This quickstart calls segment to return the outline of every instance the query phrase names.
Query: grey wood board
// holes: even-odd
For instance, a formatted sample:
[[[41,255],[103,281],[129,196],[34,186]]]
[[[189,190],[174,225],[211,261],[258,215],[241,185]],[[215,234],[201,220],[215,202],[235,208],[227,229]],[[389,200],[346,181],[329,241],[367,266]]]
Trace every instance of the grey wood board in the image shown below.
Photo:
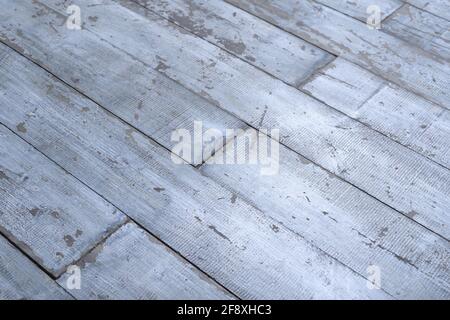
[[[55,79],[43,70],[19,55],[8,54],[3,56],[1,82],[23,88],[22,96],[15,96],[14,110],[0,108],[0,120],[76,177],[116,206],[177,252],[241,298],[254,299],[371,298],[392,298],[382,290],[371,290],[367,288],[366,279],[283,226],[210,179],[202,176],[199,171],[188,165],[177,165],[172,162],[169,152],[106,111]],[[16,129],[17,120],[26,118],[31,111],[35,115],[27,120],[27,134]],[[53,85],[53,90],[47,93],[48,85]],[[1,45],[2,50],[12,51]],[[83,108],[90,109],[82,113]]]
[[[161,0],[137,0],[136,2],[142,5],[202,38],[226,50],[232,54],[290,84],[296,86],[305,80],[317,69],[325,65],[332,60],[334,56],[320,49],[261,20],[220,0],[173,0],[169,1]]]
[[[376,6],[380,9],[381,19],[384,19],[395,11],[403,5],[403,2],[399,0],[314,0],[317,2],[332,8],[338,11],[361,21],[366,22],[368,18],[372,13],[370,6]]]
[[[1,141],[0,158],[0,231],[44,268],[56,276],[62,273],[67,266],[77,260],[85,253],[93,247],[119,225],[124,222],[125,217],[111,205],[71,176],[5,127],[0,125],[0,137]],[[3,77],[0,88],[2,116],[16,107],[16,99],[7,99],[14,94],[9,87],[7,93],[3,85],[5,80]],[[23,121],[16,123],[16,130],[26,135],[28,116],[24,115]]]
[[[286,148],[282,147],[279,156],[280,161],[279,174],[268,176],[261,175],[261,165],[229,165],[205,164],[201,167],[202,173],[218,181],[288,228],[299,234],[359,273],[366,274],[368,267],[375,265],[381,272],[382,288],[398,299],[436,298],[441,299],[450,297],[450,276],[448,272],[450,257],[450,243],[445,240],[356,189],[347,183],[337,178]],[[254,143],[251,150],[257,153],[258,144]],[[232,154],[234,150],[226,146],[226,153]],[[215,157],[223,157],[219,152]]]
[[[67,293],[53,280],[22,254],[18,249],[13,246],[4,238],[0,236],[0,300],[68,300],[73,298]]]
[[[405,0],[406,2],[419,8],[446,19],[450,21],[450,4],[448,0]]]
[[[413,45],[419,46],[425,50],[440,56],[450,61],[450,21],[439,17],[409,5],[406,5],[391,16],[384,22],[382,27],[383,31],[387,32]]]
[[[69,290],[77,299],[90,300],[180,300],[224,300],[233,299],[234,297],[189,263],[180,257],[155,238],[133,223],[127,223],[113,234],[103,243],[83,258],[78,264],[80,271],[80,289]],[[67,290],[67,284],[71,274],[66,274],[57,280]]]
[[[450,168],[450,111],[432,103],[416,95],[380,78],[342,58],[339,58],[318,72],[303,85],[300,89],[355,119],[367,124],[371,127],[447,168]]]
[[[240,121],[198,95],[191,92],[166,76],[134,58],[123,51],[99,39],[96,35],[86,30],[70,30],[63,25],[66,17],[41,5],[37,2],[20,2],[15,5],[14,11],[5,10],[2,14],[2,22],[1,39],[13,47],[20,43],[21,48],[39,64],[47,66],[50,71],[138,129],[145,133],[170,150],[176,144],[171,141],[171,133],[177,129],[193,130],[194,121],[202,121],[204,131],[213,128],[222,132],[225,137],[225,128],[241,128],[245,125]],[[216,141],[203,141],[203,153],[193,153],[183,158],[194,164],[199,164],[223,144],[216,145]],[[154,68],[163,68],[162,64]]]
[[[203,95],[254,127],[280,128],[283,143],[313,161],[445,237],[449,239],[450,172],[446,169],[325,105],[307,95],[253,67],[243,61],[181,29],[133,2],[121,0],[121,6],[114,1],[98,1],[104,5],[91,6],[78,2],[85,14],[96,17],[89,25],[89,29],[153,67],[163,63],[166,67],[161,71],[193,91]],[[63,11],[59,2],[46,0],[46,4],[51,4]]]
[[[449,108],[450,94],[448,87],[450,87],[450,66],[447,61],[386,33],[381,30],[371,29],[364,23],[347,16],[339,12],[310,0],[301,1],[291,0],[278,1],[272,0],[225,0],[251,13],[328,51],[345,58],[407,89],[415,92],[436,103],[440,104],[444,107]]]

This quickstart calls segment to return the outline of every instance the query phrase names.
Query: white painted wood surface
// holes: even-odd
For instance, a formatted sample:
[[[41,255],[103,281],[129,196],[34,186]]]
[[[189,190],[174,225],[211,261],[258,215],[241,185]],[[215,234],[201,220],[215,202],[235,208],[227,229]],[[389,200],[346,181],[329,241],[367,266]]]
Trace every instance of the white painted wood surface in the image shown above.
[[[145,231],[132,223],[127,223],[113,234],[103,243],[83,258],[78,264],[80,268],[81,282],[80,290],[67,290],[78,299],[89,300],[171,300],[200,300],[205,299],[224,300],[233,299],[233,296],[205,275]],[[71,275],[66,274],[58,280],[61,286],[67,287],[67,281]]]
[[[272,26],[261,20],[220,0],[150,0],[137,0],[136,2],[202,38],[218,46],[249,63],[290,84],[296,86],[305,80],[317,69],[325,65],[332,60],[334,56],[298,38]]]
[[[61,274],[67,266],[77,260],[123,222],[125,217],[111,205],[71,176],[67,175],[64,171],[6,128],[0,125],[0,206],[1,210],[0,221],[0,232],[7,237],[31,257],[55,276]],[[13,93],[14,88],[8,88],[8,92],[4,91],[3,85],[6,79],[2,79],[0,86],[0,91],[2,110],[1,122],[4,122],[8,112],[14,112],[6,106],[16,108],[15,99],[8,99]],[[28,116],[24,115],[23,120],[13,125],[17,131],[26,136]],[[0,68],[3,71],[3,64]]]
[[[449,171],[319,102],[204,41],[184,31],[133,2],[121,1],[122,6],[113,1],[102,0],[103,5],[89,6],[79,3],[86,14],[97,18],[87,28],[109,42],[148,64],[155,67],[164,61],[165,69],[160,71],[178,81],[191,90],[206,97],[254,127],[280,128],[283,143],[318,164],[369,193],[415,220],[445,237],[449,238],[450,176]],[[53,0],[45,1],[64,13],[62,5]],[[172,50],[180,45],[183,50]]]
[[[3,55],[4,67],[2,77],[10,84],[20,83],[23,88],[22,95],[16,97],[14,112],[15,117],[22,118],[31,111],[36,115],[27,122],[27,136],[14,128],[16,120],[8,117],[9,110],[1,109],[0,120],[72,174],[119,208],[184,257],[241,298],[254,299],[283,299],[391,298],[383,290],[368,290],[367,280],[296,234],[281,225],[231,192],[223,188],[188,165],[177,165],[172,162],[167,151],[91,102],[70,89],[22,57],[8,53]],[[50,94],[44,94],[51,83],[54,89]],[[31,97],[45,99],[28,103]],[[88,111],[82,112],[87,107]]]
[[[409,5],[405,5],[383,22],[383,31],[387,32],[399,38],[423,49],[446,59],[450,64],[450,21],[439,17],[432,14]]]
[[[371,6],[376,6],[380,9],[381,19],[385,19],[404,4],[401,0],[314,0],[317,2],[327,6],[347,15],[366,23],[368,18],[373,12]]]
[[[364,123],[384,134],[447,168],[450,168],[450,111],[432,103],[376,76],[367,71],[341,58],[339,58],[316,74],[300,88],[304,91],[327,104]]]
[[[450,4],[448,0],[404,0],[408,3],[433,14],[446,19],[450,21]]]
[[[375,265],[380,269],[383,282],[381,287],[396,298],[405,299],[434,297],[441,299],[450,297],[450,276],[448,272],[450,257],[450,243],[358,190],[286,148],[282,147],[280,151],[280,166],[278,175],[261,176],[261,165],[226,165],[204,164],[201,168],[203,174],[214,179],[254,205],[280,223],[322,249],[360,274],[366,274],[369,266]],[[252,144],[252,151],[256,152],[257,144]],[[233,149],[227,149],[226,153],[231,153]]]
[[[29,260],[18,250],[14,247],[4,238],[0,236],[0,300],[68,300],[73,298],[60,287],[60,286]]]
[[[450,85],[450,66],[447,61],[438,58],[417,47],[412,46],[407,43],[380,30],[369,29],[365,23],[356,20],[341,13],[310,0],[301,1],[291,0],[276,1],[272,0],[225,0],[231,3],[304,39],[326,50],[343,57],[407,89],[415,92],[434,102],[440,104],[444,107],[449,108],[450,93],[448,89]]]

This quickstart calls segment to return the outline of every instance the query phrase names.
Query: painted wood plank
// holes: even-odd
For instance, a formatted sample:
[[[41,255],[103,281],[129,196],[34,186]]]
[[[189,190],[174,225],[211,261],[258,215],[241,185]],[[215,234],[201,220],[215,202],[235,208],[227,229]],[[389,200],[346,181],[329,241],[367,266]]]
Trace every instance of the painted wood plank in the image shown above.
[[[17,10],[3,22],[2,39],[14,46],[14,37],[25,48],[27,53],[37,59],[39,64],[51,65],[51,71],[66,82],[75,87],[113,113],[154,139],[169,150],[174,144],[171,140],[171,133],[178,128],[193,130],[194,121],[201,121],[203,125],[203,132],[211,128],[222,131],[224,137],[226,128],[245,127],[242,122],[206,100],[200,96],[193,93],[176,82],[133,57],[103,41],[87,30],[73,31],[64,26],[64,16],[37,3],[17,5]],[[223,145],[216,145],[216,141],[203,141],[203,153],[188,154],[184,159],[198,165]],[[36,16],[30,19],[27,15],[32,7]],[[156,69],[164,68],[164,63],[153,67]],[[13,22],[13,28],[6,20]],[[48,14],[40,14],[41,10]],[[56,27],[59,34],[55,34]]]
[[[204,164],[201,168],[203,174],[216,180],[282,224],[318,246],[327,253],[336,257],[358,273],[366,274],[368,266],[375,265],[380,271],[384,289],[399,299],[429,299],[433,297],[447,300],[450,296],[450,276],[447,271],[450,266],[450,243],[360,191],[284,147],[281,147],[279,158],[279,175],[260,175],[263,165],[231,165]],[[257,153],[260,146],[256,142],[251,145],[251,152]],[[233,154],[235,149],[226,146],[227,156]],[[223,157],[219,152],[214,158]]]
[[[127,223],[112,235],[103,243],[83,258],[79,263],[81,279],[81,289],[69,291],[78,299],[89,300],[105,299],[112,300],[172,300],[176,299],[191,300],[203,300],[207,299],[224,300],[233,299],[234,297],[185,260],[181,258],[144,230],[132,223]],[[66,288],[67,279],[71,275],[66,274],[57,281]]]
[[[433,14],[446,19],[450,21],[450,4],[448,0],[404,0],[408,3]]]
[[[447,168],[450,168],[450,115],[449,111],[393,84],[389,83],[365,70],[341,58],[339,58],[319,72],[301,87],[302,90],[331,106],[360,121],[367,124],[371,127]]]
[[[60,300],[73,299],[70,295],[63,290],[60,286],[29,260],[17,249],[10,244],[6,239],[0,236],[0,300]]]
[[[14,92],[14,88],[20,88],[22,93],[5,103],[5,95],[0,95],[0,103],[5,107],[0,109],[0,120],[109,201],[133,218],[153,234],[209,275],[241,298],[254,299],[373,298],[391,298],[382,290],[369,290],[366,285],[366,279],[267,216],[229,191],[223,188],[191,166],[174,164],[166,150],[90,101],[71,90],[38,67],[17,55],[5,54],[0,69],[1,83],[9,88],[6,92]],[[27,119],[27,134],[18,131],[16,126],[18,119]],[[1,51],[12,51],[0,44]],[[47,94],[47,89],[51,84],[54,88]],[[34,116],[28,119],[30,111]]]
[[[243,59],[249,63],[264,70],[287,83],[296,86],[305,80],[317,69],[325,65],[332,60],[334,56],[300,39],[270,25],[259,19],[220,0],[174,0],[170,1],[160,0],[136,0],[139,4],[144,6],[204,39]]]
[[[450,61],[450,21],[439,17],[409,5],[406,5],[383,22],[383,31],[387,32],[413,45],[419,46],[425,50],[440,56]]]
[[[391,14],[403,5],[403,2],[399,0],[333,0],[314,0],[317,2],[332,8],[340,12],[366,23],[369,16],[368,9],[371,6],[378,6],[380,10],[382,20]]]
[[[449,239],[450,175],[448,170],[423,157],[295,89],[240,60],[172,24],[133,2],[120,0],[120,5],[113,1],[99,0],[99,5],[91,6],[87,3],[78,2],[85,14],[96,18],[86,28],[153,67],[163,62],[166,67],[160,71],[178,81],[191,90],[208,98],[254,127],[280,128],[282,137],[281,142],[318,164],[445,237]],[[46,4],[64,13],[64,6],[55,0],[46,0]],[[181,47],[182,51],[173,49]]]
[[[282,1],[268,0],[225,0],[304,39],[314,44],[361,66],[407,89],[415,92],[444,107],[449,108],[450,94],[448,90],[450,86],[450,66],[448,62],[409,44],[380,30],[372,30],[365,24],[341,13],[310,0],[303,1],[289,0]]]
[[[125,217],[112,206],[72,177],[68,175],[60,168],[6,128],[0,125],[1,148],[0,153],[0,232],[6,236],[43,267],[56,276],[62,273],[68,265],[74,262],[111,232],[115,228],[124,222]],[[27,126],[26,116],[21,122],[16,123],[16,129],[26,136]],[[2,110],[7,109],[3,106],[14,101],[2,98]],[[8,95],[4,88],[0,88],[0,93],[3,97]],[[16,108],[14,102],[11,108]]]

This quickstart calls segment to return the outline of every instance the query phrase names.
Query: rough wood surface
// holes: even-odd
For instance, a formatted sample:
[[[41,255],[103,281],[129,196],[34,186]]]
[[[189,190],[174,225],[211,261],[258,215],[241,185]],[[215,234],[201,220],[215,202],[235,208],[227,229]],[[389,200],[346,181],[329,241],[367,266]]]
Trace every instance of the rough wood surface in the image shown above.
[[[367,124],[371,127],[447,168],[450,168],[450,111],[432,103],[416,95],[382,79],[359,67],[341,58],[339,58],[316,74],[303,85],[301,89],[329,105],[362,122]]]
[[[408,3],[433,14],[446,19],[450,21],[450,4],[448,0],[404,0]]]
[[[124,215],[92,191],[87,188],[10,131],[0,124],[0,232],[7,237],[52,274],[57,276],[63,272],[67,266],[78,259],[124,221]],[[9,99],[13,93],[13,88],[9,87],[7,93],[2,85],[9,81],[0,76],[0,103],[2,107],[0,120],[2,123],[9,112],[14,113],[7,106],[17,107],[15,98]],[[27,118],[33,117],[25,114],[21,121],[12,125],[21,135],[27,136]],[[18,94],[23,95],[22,91],[16,87]],[[3,71],[3,64],[0,68]]]
[[[123,1],[119,4],[114,1],[98,0],[103,5],[91,6],[79,4],[86,15],[97,17],[86,28],[151,66],[165,65],[160,71],[230,112],[254,127],[279,128],[282,136],[282,142],[302,155],[341,177],[445,237],[449,239],[450,172],[429,160],[321,103],[307,95],[236,58],[174,25],[133,2]],[[15,44],[26,50],[32,50],[23,39],[16,35]],[[46,0],[47,4],[64,13],[59,1]],[[36,56],[39,52],[33,50],[36,59],[43,60],[45,55]],[[172,50],[175,44],[182,47],[181,51]],[[27,15],[32,16],[35,9],[27,9]]]
[[[383,24],[383,30],[391,34],[425,50],[433,53],[450,61],[450,21],[439,17],[409,5],[405,5],[386,20]]]
[[[83,258],[79,263],[81,279],[81,289],[68,291],[78,299],[89,300],[95,299],[158,300],[176,299],[191,300],[209,299],[224,300],[235,298],[186,261],[170,250],[163,244],[133,223],[127,223],[112,235],[103,243]],[[66,288],[70,274],[66,274],[57,281]]]
[[[359,298],[363,299],[392,298],[384,290],[369,290],[365,277],[355,272],[324,252],[241,199],[234,193],[223,188],[188,165],[175,165],[167,151],[98,106],[72,90],[17,54],[3,55],[2,83],[26,87],[14,102],[14,117],[22,120],[31,111],[35,115],[28,120],[26,135],[15,128],[17,120],[8,116],[12,112],[4,108],[0,109],[0,120],[72,174],[142,225],[149,231],[239,297],[250,299],[316,299]],[[45,94],[49,85],[53,85],[53,90]]]
[[[301,83],[317,69],[325,65],[332,60],[334,56],[296,37],[276,28],[259,19],[220,0],[172,0],[168,1],[162,0],[137,0],[136,2],[206,40],[241,58],[247,62],[264,70],[287,83],[295,86]]]
[[[24,300],[51,300],[70,299],[73,298],[54,282],[54,281],[35,265],[30,261],[14,247],[4,238],[0,236],[0,300]]]
[[[447,61],[435,57],[426,52],[380,30],[371,30],[363,23],[334,10],[310,0],[301,1],[291,0],[276,1],[272,0],[225,0],[276,25],[310,42],[335,54],[341,56],[399,85],[415,92],[449,109],[450,91],[450,66]]]

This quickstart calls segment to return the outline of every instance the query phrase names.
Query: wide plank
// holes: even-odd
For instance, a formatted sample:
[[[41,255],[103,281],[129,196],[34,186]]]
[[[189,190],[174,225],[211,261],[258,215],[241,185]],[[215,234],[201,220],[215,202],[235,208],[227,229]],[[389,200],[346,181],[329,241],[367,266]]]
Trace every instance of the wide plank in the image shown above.
[[[450,111],[432,103],[416,95],[382,79],[359,67],[339,57],[326,67],[322,69],[304,84],[301,89],[316,98],[375,129],[380,132],[436,162],[450,169]]]
[[[18,249],[14,247],[4,238],[0,236],[0,300],[61,300],[72,299],[72,297],[66,292],[53,280],[22,254]]]
[[[163,17],[168,19],[183,28],[237,56],[249,63],[290,84],[296,86],[301,83],[317,69],[325,65],[332,60],[334,56],[312,45],[305,41],[276,28],[265,22],[221,0],[174,0],[170,1],[160,0],[137,0],[136,2]]]
[[[450,61],[450,21],[439,17],[417,8],[409,5],[405,5],[383,22],[383,30],[401,39],[444,58]]]
[[[322,103],[315,99],[251,66],[243,61],[181,29],[133,2],[123,1],[119,4],[114,1],[100,0],[98,6],[90,6],[86,3],[81,8],[87,14],[97,18],[86,28],[152,66],[156,66],[163,62],[166,67],[161,71],[190,89],[208,98],[255,128],[278,128],[281,132],[281,142],[316,163],[386,203],[448,239],[450,235],[448,226],[450,222],[450,172],[446,169]],[[63,12],[64,5],[54,0],[45,0],[46,3]],[[179,45],[183,50],[174,50]],[[17,37],[16,44],[22,44]]]
[[[406,42],[382,31],[369,29],[366,24],[311,0],[300,1],[294,0],[277,1],[273,0],[226,0],[226,1],[282,28],[328,51],[345,58],[407,89],[415,92],[444,107],[449,108],[450,94],[450,66],[448,62]]]
[[[125,216],[110,204],[71,176],[31,146],[2,125],[0,125],[0,211],[0,232],[7,237],[43,267],[55,276],[60,275],[68,265],[79,259],[82,255],[92,248],[125,220]],[[17,108],[13,100],[8,99],[10,90],[6,90],[3,86],[5,79],[1,79],[0,88],[2,116],[7,112],[5,105],[11,104],[12,108]],[[33,115],[24,115],[23,120],[14,125],[15,129],[23,135],[27,136],[27,119]],[[19,86],[16,91],[23,96]],[[51,139],[45,142],[51,144]]]
[[[349,298],[375,299],[392,297],[382,290],[369,290],[366,279],[272,219],[231,192],[220,186],[191,166],[173,163],[169,152],[86,98],[74,91],[31,62],[18,55],[6,54],[0,69],[1,83],[9,86],[11,91],[16,87],[26,87],[21,96],[15,96],[15,100],[5,104],[4,96],[0,95],[1,105],[14,107],[0,109],[0,120],[76,177],[131,217],[150,232],[240,298],[253,299],[290,299]],[[17,119],[25,119],[30,111],[35,115],[27,120],[27,134],[20,132],[16,127]],[[2,45],[2,51],[12,51]],[[54,89],[47,93],[48,86]],[[65,97],[65,101],[61,102],[61,96]]]
[[[375,264],[381,273],[382,287],[396,298],[403,299],[428,299],[432,298],[443,299],[450,297],[450,276],[448,272],[450,257],[450,243],[360,191],[286,148],[281,146],[279,157],[279,174],[261,176],[261,170],[265,165],[246,165],[206,163],[200,168],[203,174],[219,182],[291,230],[304,237],[360,274],[367,274],[368,267]],[[233,155],[236,149],[226,145],[226,157]],[[258,144],[254,141],[251,145],[250,153],[257,153]],[[212,160],[223,159],[223,154],[217,153]]]
[[[115,300],[173,300],[177,299],[188,300],[204,300],[208,299],[223,300],[233,299],[234,297],[201,272],[168,248],[144,230],[133,223],[127,223],[113,234],[100,245],[78,262],[81,277],[80,290],[69,290],[77,299],[90,300],[102,299]],[[66,274],[57,281],[66,288],[70,274]]]

